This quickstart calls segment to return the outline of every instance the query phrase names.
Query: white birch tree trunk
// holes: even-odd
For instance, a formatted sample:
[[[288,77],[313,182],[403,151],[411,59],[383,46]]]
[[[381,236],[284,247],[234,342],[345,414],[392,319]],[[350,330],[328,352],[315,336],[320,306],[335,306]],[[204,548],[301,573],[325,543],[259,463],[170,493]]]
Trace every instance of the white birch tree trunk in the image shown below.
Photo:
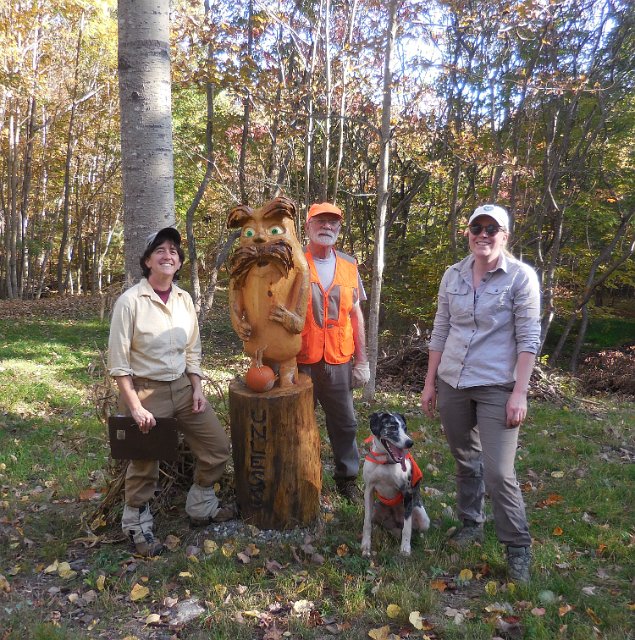
[[[367,349],[370,367],[370,379],[363,392],[363,399],[370,401],[375,397],[376,370],[378,357],[379,316],[384,264],[385,232],[389,189],[390,149],[391,125],[392,88],[391,62],[397,27],[396,17],[398,4],[398,0],[390,0],[388,7],[388,22],[386,32],[386,41],[384,63],[382,112],[380,150],[380,163],[378,179],[375,242],[370,304],[369,323],[367,335]]]
[[[126,285],[130,285],[140,277],[139,257],[143,252],[148,234],[175,223],[173,158],[169,34],[169,0],[118,0],[119,56],[118,60],[121,121],[121,141],[124,215],[125,269]]]

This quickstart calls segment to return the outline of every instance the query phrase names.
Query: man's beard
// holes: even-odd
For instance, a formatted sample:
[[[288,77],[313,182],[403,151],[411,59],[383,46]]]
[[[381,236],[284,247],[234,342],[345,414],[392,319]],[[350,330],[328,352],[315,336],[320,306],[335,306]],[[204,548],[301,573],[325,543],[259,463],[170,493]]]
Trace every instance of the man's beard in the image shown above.
[[[252,267],[257,266],[265,266],[270,263],[274,262],[281,267],[285,277],[288,276],[290,270],[294,267],[293,256],[292,257],[293,249],[285,239],[260,245],[253,244],[240,247],[233,253],[230,259],[229,269],[230,275],[234,282],[234,288],[238,288],[242,287],[247,276]]]

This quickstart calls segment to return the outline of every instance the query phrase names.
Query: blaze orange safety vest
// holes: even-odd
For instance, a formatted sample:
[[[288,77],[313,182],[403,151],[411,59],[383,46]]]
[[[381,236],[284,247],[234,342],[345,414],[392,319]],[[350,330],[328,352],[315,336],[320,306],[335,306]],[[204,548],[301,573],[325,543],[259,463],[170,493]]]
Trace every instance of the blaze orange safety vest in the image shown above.
[[[302,348],[296,359],[299,364],[313,364],[323,359],[330,364],[343,364],[348,362],[354,353],[353,331],[350,316],[356,297],[358,285],[358,273],[356,259],[336,250],[336,267],[333,281],[328,290],[323,289],[311,254],[307,251],[305,255],[309,266],[311,294],[309,298],[306,319],[302,335]]]

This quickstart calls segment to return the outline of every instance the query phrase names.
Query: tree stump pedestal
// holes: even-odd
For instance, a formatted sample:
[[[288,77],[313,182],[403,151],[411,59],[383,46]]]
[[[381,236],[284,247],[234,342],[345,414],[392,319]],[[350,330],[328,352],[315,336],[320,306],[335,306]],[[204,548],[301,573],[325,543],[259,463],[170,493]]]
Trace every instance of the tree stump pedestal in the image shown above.
[[[285,529],[311,524],[319,514],[322,477],[320,455],[320,435],[315,419],[312,382],[308,376],[300,374],[297,384],[284,388],[274,387],[271,391],[260,393],[252,392],[242,381],[234,380],[229,386],[230,420],[236,496],[241,515],[245,521],[262,529]]]

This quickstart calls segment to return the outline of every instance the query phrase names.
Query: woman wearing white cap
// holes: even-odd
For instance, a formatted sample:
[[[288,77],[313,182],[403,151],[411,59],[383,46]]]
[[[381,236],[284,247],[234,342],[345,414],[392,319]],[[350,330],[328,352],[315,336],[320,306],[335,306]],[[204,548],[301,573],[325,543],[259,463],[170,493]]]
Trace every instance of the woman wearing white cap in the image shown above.
[[[447,269],[440,284],[437,311],[429,347],[429,364],[421,399],[422,410],[432,418],[437,404],[448,443],[456,462],[457,510],[463,525],[449,541],[458,548],[483,540],[484,500],[486,490],[491,499],[497,537],[507,548],[508,570],[510,580],[526,583],[529,579],[531,538],[529,534],[523,498],[516,478],[514,465],[519,429],[526,416],[528,385],[540,343],[540,293],[537,275],[532,268],[516,259],[506,249],[509,225],[507,211],[498,205],[487,204],[477,208],[467,221],[470,255]]]
[[[185,258],[179,232],[174,228],[166,227],[148,237],[140,262],[143,278],[119,297],[114,307],[111,322],[108,359],[110,376],[115,377],[120,393],[119,407],[121,412],[132,416],[142,432],[146,433],[156,425],[155,417],[177,417],[179,427],[195,458],[194,482],[188,493],[185,509],[193,525],[199,526],[231,519],[234,515],[233,509],[220,506],[212,485],[222,476],[230,451],[228,437],[202,391],[201,347],[197,317],[190,295],[174,283]],[[161,542],[155,535],[149,502],[155,493],[159,476],[159,463],[155,460],[131,460],[128,466],[125,483],[125,503],[121,528],[141,556],[154,556],[162,550]]]

